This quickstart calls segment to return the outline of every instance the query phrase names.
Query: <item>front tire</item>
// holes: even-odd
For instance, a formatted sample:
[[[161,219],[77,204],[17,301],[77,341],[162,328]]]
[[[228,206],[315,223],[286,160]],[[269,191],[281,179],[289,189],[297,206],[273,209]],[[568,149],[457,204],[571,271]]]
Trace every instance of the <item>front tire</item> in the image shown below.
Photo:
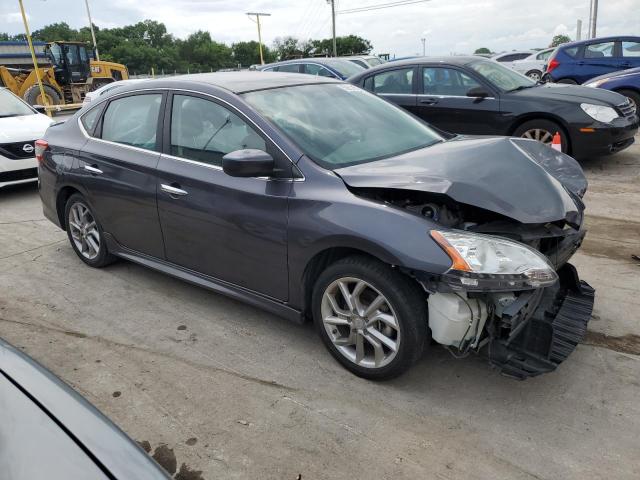
[[[44,105],[45,103],[43,100],[39,85],[35,84],[28,88],[23,95],[23,99],[30,105]],[[43,89],[48,105],[58,105],[62,104],[62,99],[57,90],[50,85],[44,83]]]
[[[534,119],[525,122],[516,128],[512,136],[535,140],[550,146],[552,142],[554,134],[558,132],[561,138],[561,148],[563,153],[569,153],[569,140],[563,128],[558,123],[545,119]]]
[[[413,365],[421,356],[425,347],[429,345],[429,336],[426,298],[417,283],[385,264],[369,257],[357,255],[344,258],[326,268],[317,280],[312,293],[312,309],[315,326],[325,346],[336,360],[355,375],[372,380],[390,379],[403,373]]]
[[[89,204],[81,194],[74,194],[68,200],[65,206],[65,218],[67,234],[72,247],[78,256],[83,262],[92,267],[99,268],[103,267],[113,262],[116,258],[108,252],[103,231]]]

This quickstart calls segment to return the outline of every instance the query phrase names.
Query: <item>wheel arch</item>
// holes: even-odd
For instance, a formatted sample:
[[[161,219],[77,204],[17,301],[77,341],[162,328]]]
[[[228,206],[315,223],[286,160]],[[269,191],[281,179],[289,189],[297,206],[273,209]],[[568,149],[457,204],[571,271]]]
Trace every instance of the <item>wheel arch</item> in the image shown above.
[[[72,195],[77,193],[83,196],[83,194],[79,189],[75,187],[70,185],[66,185],[59,190],[56,196],[56,212],[62,229],[66,231],[65,211],[65,207],[68,200]]]
[[[572,150],[572,140],[569,131],[569,125],[560,117],[551,113],[545,112],[529,112],[518,117],[512,124],[508,132],[508,136],[513,136],[514,132],[523,124],[528,121],[541,119],[551,121],[558,124],[562,129],[568,142],[568,146],[567,153],[570,154]]]

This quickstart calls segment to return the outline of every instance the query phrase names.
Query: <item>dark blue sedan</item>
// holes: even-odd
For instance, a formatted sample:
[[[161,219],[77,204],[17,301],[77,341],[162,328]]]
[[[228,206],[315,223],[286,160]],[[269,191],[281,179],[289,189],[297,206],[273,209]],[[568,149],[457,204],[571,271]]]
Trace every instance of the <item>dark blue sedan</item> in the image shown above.
[[[346,59],[340,58],[329,58],[319,57],[317,58],[304,58],[273,63],[258,67],[257,70],[266,71],[296,73],[300,73],[343,80],[366,69]]]
[[[599,76],[592,79],[583,85],[590,87],[597,87],[617,92],[626,96],[632,100],[636,106],[636,112],[640,103],[640,67],[631,69],[619,71],[604,75]]]

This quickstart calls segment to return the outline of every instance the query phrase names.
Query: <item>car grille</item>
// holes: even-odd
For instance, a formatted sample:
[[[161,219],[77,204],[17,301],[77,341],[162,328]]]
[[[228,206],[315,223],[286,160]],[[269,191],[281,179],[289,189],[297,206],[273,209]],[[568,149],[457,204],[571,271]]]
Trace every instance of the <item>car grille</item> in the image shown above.
[[[35,140],[31,141],[26,141],[3,144],[0,144],[0,154],[10,159],[16,160],[30,158],[35,158]],[[24,150],[25,145],[29,145],[33,148],[28,152]]]
[[[14,171],[4,172],[0,172],[0,183],[18,181],[20,180],[33,179],[37,178],[38,175],[37,168],[27,169]]]
[[[636,111],[636,107],[634,103],[629,99],[628,99],[623,103],[617,106],[617,108],[624,117],[629,117],[635,115]]]

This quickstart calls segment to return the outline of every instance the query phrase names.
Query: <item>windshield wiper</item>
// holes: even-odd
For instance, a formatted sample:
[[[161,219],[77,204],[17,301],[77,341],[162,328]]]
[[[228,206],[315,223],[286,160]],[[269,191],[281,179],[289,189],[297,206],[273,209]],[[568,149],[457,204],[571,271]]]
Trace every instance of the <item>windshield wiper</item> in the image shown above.
[[[509,93],[519,91],[525,89],[532,88],[538,85],[536,84],[532,84],[534,85],[522,85],[512,89],[506,91]]]

